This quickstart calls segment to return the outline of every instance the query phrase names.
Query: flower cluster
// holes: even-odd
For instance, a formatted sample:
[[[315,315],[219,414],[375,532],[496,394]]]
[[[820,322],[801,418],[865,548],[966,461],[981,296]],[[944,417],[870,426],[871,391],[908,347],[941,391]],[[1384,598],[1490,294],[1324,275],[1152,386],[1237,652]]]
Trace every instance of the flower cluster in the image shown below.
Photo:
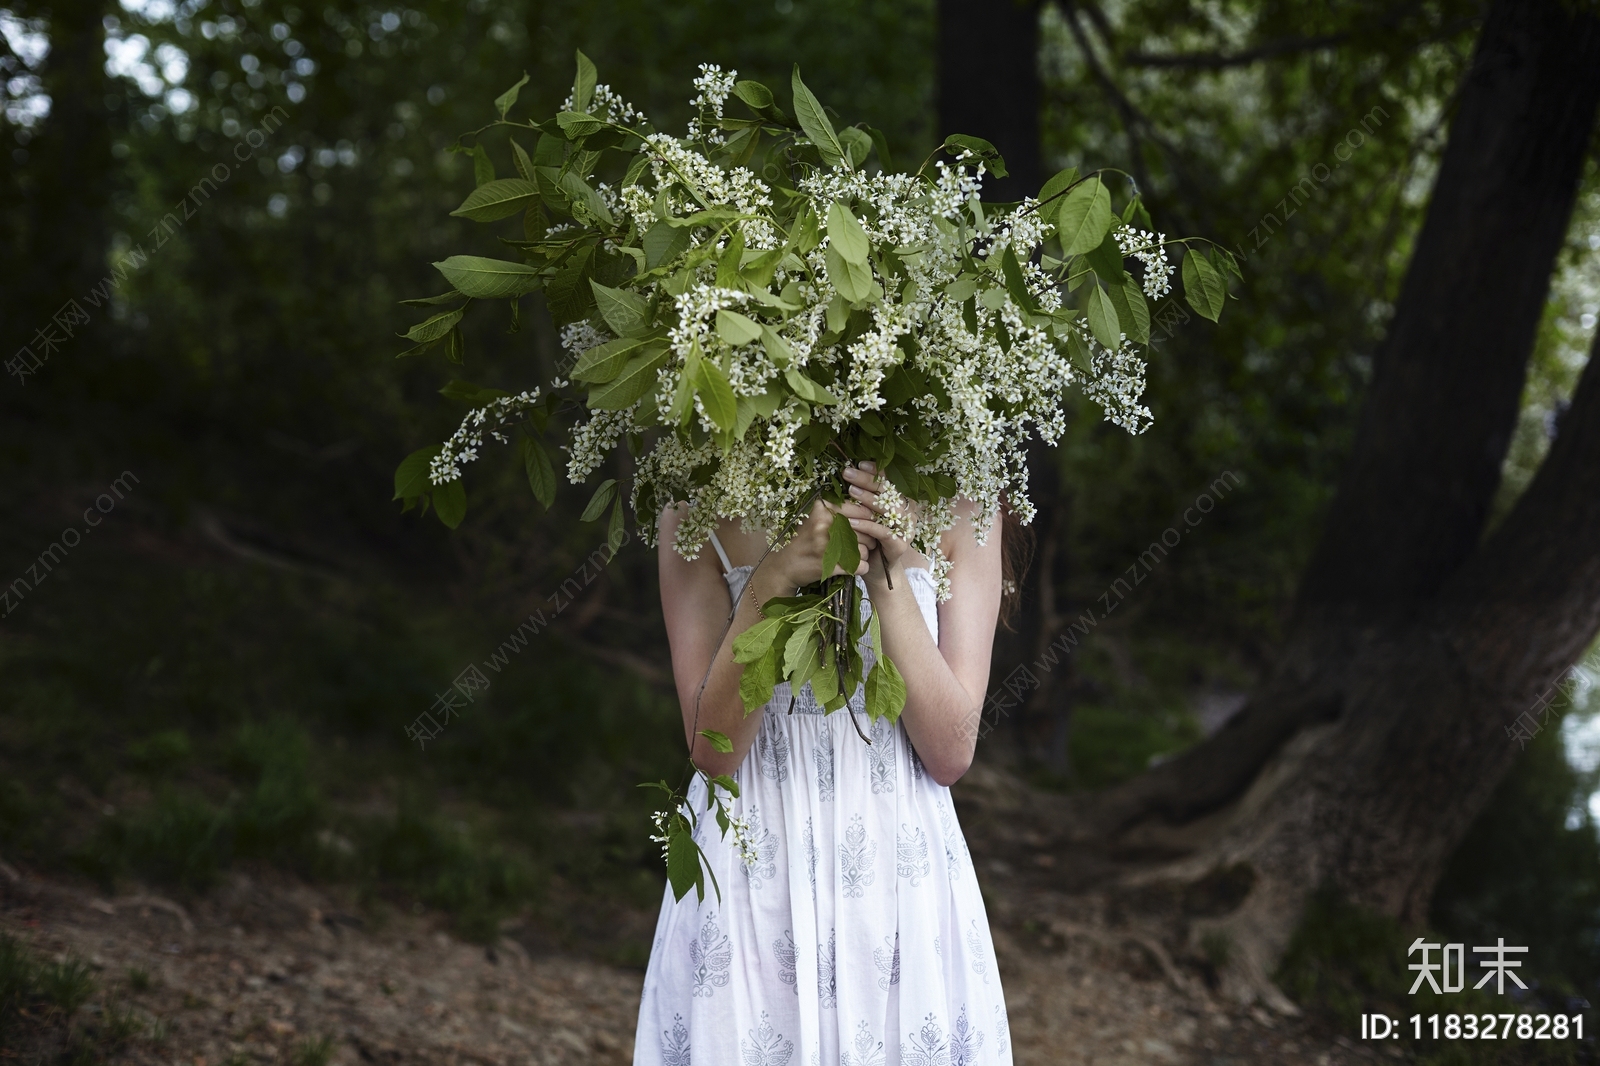
[[[461,477],[460,464],[476,460],[486,432],[502,444],[509,440],[501,428],[521,421],[528,410],[539,402],[542,390],[537,388],[512,396],[501,397],[468,412],[458,429],[430,462],[429,479],[435,486]]]
[[[527,247],[547,293],[566,292],[558,375],[548,390],[495,398],[473,410],[429,464],[433,485],[455,480],[489,435],[543,403],[534,434],[569,400],[586,409],[565,444],[567,480],[587,482],[626,438],[636,453],[629,501],[648,542],[664,506],[679,507],[674,548],[694,559],[719,523],[732,520],[779,543],[817,494],[840,494],[842,464],[872,460],[887,477],[892,528],[930,559],[943,596],[949,594],[942,538],[967,513],[981,543],[1005,506],[1029,520],[1027,449],[1031,439],[1054,445],[1066,431],[1074,391],[1099,405],[1106,419],[1134,434],[1148,428],[1152,413],[1143,403],[1149,301],[1170,293],[1174,272],[1165,235],[1153,231],[1136,194],[1115,214],[1102,175],[1062,172],[1041,196],[1000,208],[980,202],[985,176],[1004,165],[984,142],[953,136],[946,156],[909,175],[863,164],[875,142],[861,129],[836,130],[796,74],[793,123],[771,104],[771,92],[713,64],[701,64],[685,137],[661,133],[582,65],[575,93],[589,83],[587,113],[613,127],[601,134],[631,158],[623,180],[600,181],[593,173],[601,153],[584,147],[597,127],[562,116],[563,176],[548,206],[559,221]],[[1191,271],[1203,277],[1214,302],[1218,268],[1235,264],[1189,251],[1182,274],[1192,303]],[[483,292],[458,286],[463,297],[497,294],[519,267],[490,271],[483,260],[462,258],[461,271],[487,271]],[[728,120],[724,109],[737,96],[759,118]],[[547,456],[537,441],[527,447],[532,480]],[[602,258],[614,284],[599,283]],[[1195,303],[1210,318],[1221,308]]]

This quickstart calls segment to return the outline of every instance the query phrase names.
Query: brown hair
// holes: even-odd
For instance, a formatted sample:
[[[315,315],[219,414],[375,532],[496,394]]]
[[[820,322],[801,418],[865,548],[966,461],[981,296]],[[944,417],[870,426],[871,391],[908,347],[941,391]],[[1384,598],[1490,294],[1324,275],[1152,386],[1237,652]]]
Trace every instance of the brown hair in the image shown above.
[[[1032,561],[1036,542],[1035,532],[1031,525],[1024,525],[1012,507],[1008,496],[1003,495],[1001,501],[1002,571],[1002,597],[998,622],[1008,630],[1015,631],[1012,622],[1021,606],[1023,580]]]

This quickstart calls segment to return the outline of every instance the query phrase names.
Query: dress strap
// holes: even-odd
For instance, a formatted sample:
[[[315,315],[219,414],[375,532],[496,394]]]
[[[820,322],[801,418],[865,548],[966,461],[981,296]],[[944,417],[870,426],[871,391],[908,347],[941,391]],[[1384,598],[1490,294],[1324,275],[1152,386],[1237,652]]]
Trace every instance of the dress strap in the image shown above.
[[[731,562],[725,550],[714,531],[710,533],[710,541],[720,560],[725,574],[731,573],[733,569]]]

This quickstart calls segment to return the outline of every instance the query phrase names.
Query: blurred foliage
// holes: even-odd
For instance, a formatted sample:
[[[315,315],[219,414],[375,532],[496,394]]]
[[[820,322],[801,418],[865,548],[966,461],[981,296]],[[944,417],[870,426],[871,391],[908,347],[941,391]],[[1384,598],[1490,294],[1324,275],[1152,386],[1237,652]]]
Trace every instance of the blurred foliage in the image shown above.
[[[480,315],[461,371],[431,357],[395,363],[410,316],[396,301],[440,291],[428,261],[495,244],[449,212],[473,185],[470,162],[448,149],[524,71],[523,100],[559,104],[579,45],[626,98],[678,129],[701,61],[781,84],[797,60],[817,93],[885,131],[896,158],[919,158],[934,141],[934,5],[926,0],[778,0],[774,3],[354,2],[14,0],[4,10],[62,47],[41,63],[6,50],[6,117],[0,117],[0,351],[8,358],[70,297],[81,300],[120,264],[127,276],[27,384],[0,378],[0,580],[23,583],[0,631],[0,852],[9,860],[195,890],[260,863],[357,884],[372,905],[445,908],[477,938],[520,909],[555,916],[561,936],[641,963],[648,935],[582,918],[600,897],[648,910],[664,876],[646,836],[649,798],[629,785],[678,766],[682,740],[649,555],[632,543],[422,751],[403,733],[468,664],[481,664],[577,570],[601,534],[575,521],[583,497],[565,491],[548,517],[535,507],[512,454],[479,463],[472,520],[452,534],[389,500],[397,459],[455,428],[432,393],[454,376],[497,388],[552,367],[556,340],[538,308],[509,336]],[[1116,5],[1043,7],[1044,147],[1048,170],[1093,161],[1135,173],[1156,217],[1235,248],[1246,275],[1220,328],[1181,311],[1151,353],[1152,430],[1134,440],[1081,411],[1058,455],[1067,525],[1056,562],[1058,610],[1069,619],[1091,610],[1168,526],[1184,535],[1059,667],[1071,744],[1050,745],[1057,722],[1013,721],[986,743],[1060,786],[1096,786],[1123,779],[1200,735],[1196,707],[1243,692],[1270,657],[1298,571],[1313,546],[1441,150],[1450,96],[1467,64],[1480,5],[1454,0],[1407,4],[1135,0]],[[1446,883],[1439,920],[1554,938],[1594,927],[1583,831],[1570,830],[1545,756],[1533,751],[1506,788],[1530,790],[1488,811]],[[1506,493],[1525,483],[1594,321],[1592,177],[1531,378]],[[50,570],[29,570],[124,469],[138,485]],[[1243,483],[1191,529],[1180,516],[1225,470]],[[1524,901],[1540,877],[1560,880],[1563,903],[1536,926]],[[1538,955],[1592,988],[1594,958],[1549,947]],[[1516,839],[1532,874],[1481,861]],[[28,121],[19,107],[52,93],[50,117]],[[1259,61],[1234,61],[1262,41],[1282,44]]]

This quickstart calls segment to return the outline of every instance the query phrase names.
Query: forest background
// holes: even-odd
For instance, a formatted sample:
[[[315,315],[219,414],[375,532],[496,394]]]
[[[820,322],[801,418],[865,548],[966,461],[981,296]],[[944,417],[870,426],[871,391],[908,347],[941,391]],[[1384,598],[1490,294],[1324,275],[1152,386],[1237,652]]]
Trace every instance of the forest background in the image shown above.
[[[665,879],[636,781],[674,773],[683,758],[650,554],[631,538],[612,559],[600,528],[576,522],[587,492],[567,488],[544,514],[509,449],[476,467],[471,518],[454,532],[391,501],[392,469],[407,452],[447,437],[464,409],[436,395],[454,377],[513,390],[556,371],[560,348],[536,305],[514,335],[480,317],[458,368],[433,355],[397,363],[409,299],[439,290],[430,262],[492,241],[449,213],[474,185],[472,160],[450,148],[525,71],[523,99],[558,105],[581,47],[612,86],[671,131],[688,117],[689,80],[703,61],[781,86],[795,61],[825,103],[883,130],[897,160],[919,159],[951,131],[989,136],[1005,150],[1020,187],[1065,166],[1117,166],[1134,174],[1168,232],[1203,234],[1235,250],[1245,274],[1219,327],[1175,302],[1156,314],[1148,399],[1156,424],[1132,439],[1082,409],[1054,454],[1027,619],[1000,637],[993,684],[1003,692],[1044,631],[1079,636],[1020,700],[997,700],[978,756],[1070,796],[1123,784],[1217,732],[1270,669],[1357,434],[1359,413],[1420,227],[1485,9],[1465,2],[990,5],[804,0],[743,4],[428,2],[405,5],[60,0],[0,8],[5,95],[0,128],[0,468],[0,580],[0,857],[41,869],[200,894],[232,868],[258,863],[359,886],[372,915],[393,908],[444,910],[464,935],[488,940],[505,917],[526,911],[552,946],[642,966],[649,925],[614,921],[607,900],[648,916]],[[1546,983],[1592,992],[1600,978],[1600,856],[1593,809],[1600,739],[1587,697],[1599,673],[1578,668],[1555,716],[1530,739],[1447,863],[1429,914],[1437,929],[1528,944]],[[1592,143],[1540,322],[1488,525],[1509,514],[1548,451],[1585,365],[1600,306],[1600,189]],[[454,690],[458,707],[424,746],[413,727]]]

